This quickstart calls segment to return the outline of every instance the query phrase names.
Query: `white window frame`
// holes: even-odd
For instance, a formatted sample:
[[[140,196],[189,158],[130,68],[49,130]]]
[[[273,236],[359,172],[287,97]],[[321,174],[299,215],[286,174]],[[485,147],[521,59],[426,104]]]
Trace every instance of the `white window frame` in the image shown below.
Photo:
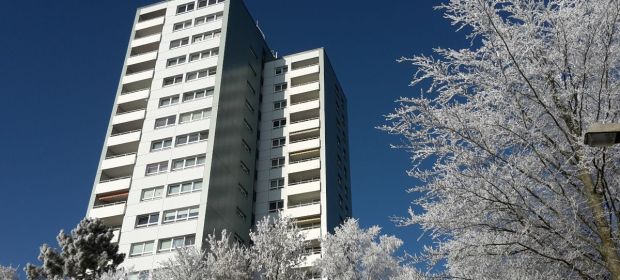
[[[214,91],[214,88],[210,87],[211,88],[206,88],[198,90],[183,93],[182,99],[182,103],[188,102],[208,97],[213,95]]]
[[[178,94],[175,95],[163,97],[159,99],[158,107],[161,108],[171,106],[178,104],[180,99]]]
[[[281,168],[285,165],[286,161],[285,157],[276,157],[271,159],[271,168],[274,169]]]
[[[199,214],[199,206],[191,206],[193,207],[188,207],[169,210],[163,212],[162,219],[162,224],[177,223],[175,222],[185,221],[198,218]],[[170,220],[166,220],[167,215],[173,213],[174,213],[174,219]]]
[[[270,181],[269,189],[271,190],[280,189],[284,187],[285,183],[285,179],[282,177],[278,178],[272,179]]]
[[[180,5],[178,5],[176,9],[176,15],[177,15],[192,11],[195,9],[195,4],[193,1]]]
[[[166,68],[184,64],[187,62],[187,58],[186,55],[182,55],[177,57],[171,58],[166,61]]]
[[[277,138],[273,138],[272,141],[272,148],[278,148],[282,147],[286,145],[286,137],[281,137]]]
[[[131,244],[129,253],[129,257],[133,257],[149,255],[153,254],[155,247],[155,240],[150,240],[152,241],[148,241],[136,243]],[[145,248],[147,248],[147,245],[150,245],[150,251],[145,251]],[[140,252],[136,253],[134,248],[140,248]]]
[[[216,12],[218,13],[207,14],[209,15],[202,16],[195,18],[194,22],[194,26],[198,26],[204,24],[208,24],[206,23],[213,22],[219,20],[221,20],[223,17],[223,13],[221,12]]]
[[[195,245],[195,234],[190,234],[192,235],[179,236],[170,238],[160,239],[158,242],[158,246],[157,251],[158,253],[167,252],[173,251],[179,248],[182,248],[191,246]],[[171,247],[163,249],[161,245],[166,244],[163,242],[169,242]],[[182,245],[178,246],[179,240]]]
[[[176,40],[171,40],[169,45],[169,49],[173,49],[185,46],[189,44],[189,37],[182,37],[184,38],[174,39]]]
[[[175,145],[176,147],[200,142],[209,140],[208,139],[209,134],[209,130],[205,130],[197,132],[191,133],[176,136]]]
[[[283,83],[279,83],[274,85],[274,92],[280,92],[284,91],[288,88],[288,84],[285,82]]]
[[[225,2],[225,0],[199,0],[198,3],[198,8],[202,8],[213,5]],[[204,3],[205,4],[201,6],[202,3]]]
[[[273,126],[273,130],[274,129],[282,128],[286,126],[286,118],[280,118],[282,119],[277,119],[272,121]]]
[[[150,213],[136,216],[135,228],[142,228],[146,227],[155,226],[159,224],[159,212],[153,212],[155,213]],[[142,224],[139,224],[139,220],[142,218],[146,218],[146,223]]]
[[[171,171],[176,171],[194,167],[196,167],[204,165],[206,161],[206,156],[207,155],[203,154],[201,155],[197,155],[189,157],[181,158],[172,160],[171,169]],[[181,166],[176,166],[181,162]]]
[[[284,74],[288,72],[288,66],[283,66],[279,67],[276,67],[275,70],[275,76]]]
[[[193,71],[186,73],[185,77],[185,81],[187,82],[216,75],[217,71],[215,66],[210,68],[202,69],[201,70]]]
[[[178,183],[173,184],[169,184],[167,188],[166,194],[168,197],[173,196],[177,196],[190,193],[199,192],[202,190],[203,180],[199,179],[200,180],[189,181]],[[189,190],[184,190],[185,186],[189,186]],[[178,189],[178,191],[174,192],[170,191],[174,189]]]
[[[287,107],[287,100],[285,99],[283,100],[281,100],[273,102],[273,109],[274,111],[278,110],[282,110]]]
[[[192,62],[208,58],[210,57],[219,55],[219,48],[215,47],[217,48],[213,48],[205,50],[192,53],[190,53],[188,58],[189,62]]]
[[[173,116],[162,117],[164,118],[159,118],[155,120],[154,129],[158,129],[167,127],[174,126],[176,123],[176,115],[171,115]],[[161,121],[165,121],[165,124],[161,125],[158,126],[158,122],[161,123]]]
[[[204,109],[193,111],[182,113],[179,116],[179,124],[183,124],[195,121],[197,121],[205,119],[210,118],[211,114],[211,108],[204,108]],[[190,118],[188,119],[184,119],[188,117]]]
[[[181,83],[183,82],[183,74],[179,74],[181,75],[177,75],[163,78],[162,87],[166,87]]]
[[[152,141],[150,147],[150,152],[154,152],[163,150],[170,149],[172,146],[172,138],[170,137],[168,138],[160,139]],[[153,147],[157,144],[161,144],[161,147],[157,148]],[[167,146],[165,145],[168,144]]]
[[[273,201],[269,201],[268,208],[269,206],[268,211],[269,213],[273,213],[278,212],[284,209],[284,201],[282,200],[275,200]],[[274,207],[272,209],[272,205],[276,207]]]
[[[173,32],[174,32],[189,28],[192,26],[193,21],[191,19],[189,20],[188,20],[176,23],[173,26]]]
[[[159,186],[157,187],[150,188],[146,189],[143,189],[141,193],[140,201],[149,201],[158,199],[162,198],[163,193],[163,186]],[[151,195],[148,197],[144,196],[148,193],[151,192],[152,190],[152,195]],[[156,192],[159,191],[159,194]]]
[[[148,164],[147,163],[145,174],[145,176],[148,176],[155,175],[168,172],[169,164],[168,166],[168,161],[164,161],[160,162]],[[154,167],[157,167],[157,171],[151,172],[148,170]]]
[[[198,34],[192,36],[191,41],[192,44],[197,43],[211,39],[218,38],[220,37],[221,33],[221,29],[218,29],[214,30]]]

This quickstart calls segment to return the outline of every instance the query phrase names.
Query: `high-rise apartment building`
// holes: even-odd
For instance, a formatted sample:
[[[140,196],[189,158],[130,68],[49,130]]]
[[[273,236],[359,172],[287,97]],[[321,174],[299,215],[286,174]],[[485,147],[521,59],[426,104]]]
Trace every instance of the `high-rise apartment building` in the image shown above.
[[[240,242],[249,243],[248,234],[254,222],[267,215],[279,212],[294,218],[311,241],[309,261],[320,257],[320,237],[351,215],[351,198],[346,111],[347,101],[323,49],[317,49],[278,58],[274,57],[257,26],[241,0],[172,0],[140,8],[137,12],[88,209],[87,216],[99,218],[115,229],[115,241],[127,256],[124,265],[138,271],[149,271],[171,256],[175,248],[185,246],[205,247],[204,240],[207,234],[227,229]]]

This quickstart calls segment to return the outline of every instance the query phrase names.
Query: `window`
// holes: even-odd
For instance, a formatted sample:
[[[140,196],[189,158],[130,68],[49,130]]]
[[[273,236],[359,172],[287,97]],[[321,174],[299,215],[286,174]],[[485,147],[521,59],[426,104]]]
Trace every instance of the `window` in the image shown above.
[[[147,242],[143,242],[131,244],[129,255],[131,257],[146,255],[149,255],[153,253],[154,245],[154,241],[145,241]]]
[[[183,76],[182,74],[180,75],[173,76],[171,77],[167,77],[163,79],[163,87],[173,85],[179,83],[181,83],[183,80]]]
[[[276,138],[272,139],[272,148],[276,148],[284,146],[286,143],[286,138],[284,137],[279,137],[281,138]]]
[[[243,124],[244,122],[244,125],[249,132],[252,132],[253,130],[253,129],[247,121],[247,120],[244,119]]]
[[[201,180],[195,180],[197,181],[183,182],[184,183],[170,184],[168,187],[167,196],[172,196],[189,193],[201,191],[203,181]]]
[[[285,100],[282,100],[274,102],[273,106],[273,110],[278,110],[286,108],[287,104],[287,101]]]
[[[187,21],[177,23],[173,25],[173,31],[176,31],[191,27],[192,25],[192,20],[185,20]]]
[[[251,112],[254,112],[255,110],[252,105],[251,105],[247,99],[245,101],[245,105],[247,109]]]
[[[188,168],[197,166],[204,165],[206,157],[205,155],[197,155],[199,156],[194,156],[180,159],[176,159],[172,161],[172,166],[171,170],[173,171]]]
[[[183,38],[177,39],[170,41],[169,49],[171,49],[187,45],[189,44],[189,37],[187,37]]]
[[[286,119],[284,118],[282,119],[278,119],[273,121],[273,127],[274,129],[284,127],[286,124]]]
[[[288,66],[284,66],[280,67],[276,67],[275,70],[275,75],[281,75],[287,72],[288,72]]]
[[[176,121],[176,117],[174,114],[173,116],[163,117],[165,118],[160,118],[155,120],[155,124],[154,128],[156,129],[165,127],[175,125]]]
[[[153,175],[166,172],[168,171],[168,161],[164,161],[164,162],[155,163],[151,164],[148,164],[146,168],[146,175]]]
[[[190,235],[170,238],[166,239],[160,239],[159,241],[158,252],[165,252],[193,245],[195,244],[195,235]]]
[[[138,271],[140,272],[129,273],[131,274],[127,275],[127,280],[149,280],[150,278],[149,279],[150,274],[149,271]]]
[[[160,98],[159,102],[159,106],[160,108],[163,107],[170,106],[178,103],[179,101],[179,96],[177,95],[173,95],[175,96],[171,96]]]
[[[183,208],[166,211],[164,212],[163,217],[163,223],[169,223],[188,220],[189,219],[197,218],[199,213],[199,209],[198,206],[192,206],[194,207]]]
[[[248,193],[246,189],[239,183],[238,185],[238,189],[242,196],[247,199],[248,197]]]
[[[250,146],[248,145],[246,141],[242,139],[241,142],[242,140],[242,146],[243,150],[247,151],[245,152],[250,152],[251,150]]]
[[[287,83],[279,83],[274,86],[274,90],[275,92],[279,92],[283,91],[287,89]]]
[[[278,178],[276,179],[272,179],[270,182],[270,189],[279,189],[284,187],[284,178]]]
[[[209,118],[211,114],[211,108],[207,108],[205,109],[199,110],[180,114],[179,119],[179,124],[195,121],[207,118]]]
[[[137,216],[136,219],[136,223],[135,228],[145,227],[157,225],[159,221],[159,213],[157,212],[158,213],[153,213],[142,215]]]
[[[256,91],[252,85],[251,85],[249,81],[246,81],[246,83],[252,94],[255,95],[256,93]]]
[[[252,56],[256,59],[258,59],[258,57],[255,51],[252,47],[251,45],[249,48],[249,50]]]
[[[249,168],[242,162],[240,162],[240,166],[243,172],[243,173],[248,174],[249,174]]]
[[[221,30],[219,29],[211,31],[207,32],[206,32],[192,36],[192,43],[195,43],[210,39],[219,37],[221,33]]]
[[[207,58],[213,56],[217,56],[219,53],[219,48],[212,48],[214,49],[203,50],[203,51],[191,53],[189,56],[189,61],[191,62]]]
[[[204,7],[208,5],[212,5],[224,2],[226,0],[199,0],[198,5],[199,8]]]
[[[250,68],[250,74],[251,72],[253,76],[256,77],[257,74],[254,68],[251,64],[248,64],[249,70]]]
[[[182,56],[176,57],[168,59],[166,65],[166,67],[169,67],[182,64],[186,62],[186,56],[184,55]]]
[[[196,143],[202,141],[207,140],[209,132],[210,131],[206,130],[204,131],[203,131],[192,133],[177,136],[176,139],[176,146],[180,146],[188,144]]]
[[[215,75],[216,73],[216,67],[211,67],[213,68],[204,69],[196,71],[188,72],[186,75],[186,81],[189,81],[197,79]]]
[[[161,198],[163,191],[163,187],[158,187],[150,188],[142,190],[141,197],[141,201],[147,201]]]
[[[150,152],[158,151],[170,148],[172,145],[172,138],[166,138],[164,139],[162,139],[153,141],[152,140]]]
[[[241,219],[245,221],[246,220],[246,216],[244,212],[243,214],[243,211],[237,207],[236,209],[236,213]]]
[[[177,6],[176,14],[178,14],[188,12],[194,10],[194,2],[190,2],[182,5]]]
[[[205,16],[197,17],[195,20],[195,25],[199,25],[214,21],[219,20],[223,17],[223,13],[219,12],[221,13],[210,14]],[[200,3],[202,2],[199,2],[199,6],[200,8]]]
[[[272,213],[277,212],[283,209],[284,204],[283,200],[278,200],[276,201],[270,201],[269,204],[269,213]]]
[[[193,100],[202,98],[213,95],[214,89],[212,88],[204,88],[206,89],[202,89],[184,93],[182,101],[185,102],[191,101]]]
[[[271,161],[271,168],[281,168],[285,163],[285,159],[284,157],[281,157],[277,158],[272,158]]]

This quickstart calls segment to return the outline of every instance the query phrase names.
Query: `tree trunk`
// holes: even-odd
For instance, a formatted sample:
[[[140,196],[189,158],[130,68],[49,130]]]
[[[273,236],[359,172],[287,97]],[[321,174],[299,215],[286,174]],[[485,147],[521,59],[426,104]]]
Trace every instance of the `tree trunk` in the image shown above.
[[[587,201],[594,216],[595,225],[601,240],[601,246],[600,251],[607,268],[611,275],[611,279],[620,280],[620,259],[618,255],[618,250],[612,238],[612,234],[611,229],[605,218],[605,212],[603,208],[603,201],[600,195],[596,192],[595,185],[589,172],[585,169],[580,171],[580,173],[578,177],[586,187],[586,191]]]

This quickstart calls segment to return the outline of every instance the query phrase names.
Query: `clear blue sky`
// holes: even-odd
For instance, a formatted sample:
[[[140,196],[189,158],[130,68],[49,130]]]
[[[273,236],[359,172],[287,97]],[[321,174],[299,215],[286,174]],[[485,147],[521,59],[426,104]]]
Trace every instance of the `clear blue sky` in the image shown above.
[[[85,214],[123,62],[136,8],[156,1],[99,1],[68,0],[64,1],[6,1],[0,11],[0,32],[4,40],[0,47],[0,95],[3,101],[0,117],[3,122],[0,144],[0,213],[4,213],[0,230],[3,247],[0,251],[0,264],[24,266],[26,262],[36,262],[39,246],[45,242],[56,245],[55,237],[61,228],[69,230],[74,227]],[[407,86],[415,70],[411,65],[395,63],[396,58],[418,54],[431,54],[432,47],[443,46],[458,48],[467,44],[462,33],[457,33],[440,12],[432,9],[439,1],[334,1],[246,0],[247,5],[265,33],[270,46],[282,55],[325,46],[349,100],[349,122],[353,203],[353,214],[365,226],[379,224],[386,233],[395,234],[405,241],[407,251],[418,252],[422,244],[417,240],[421,233],[417,228],[397,228],[388,219],[394,215],[404,215],[414,197],[404,191],[417,183],[405,174],[410,165],[407,153],[389,148],[389,144],[400,140],[373,128],[383,123],[382,115],[392,111],[398,96],[414,96],[420,90]]]

